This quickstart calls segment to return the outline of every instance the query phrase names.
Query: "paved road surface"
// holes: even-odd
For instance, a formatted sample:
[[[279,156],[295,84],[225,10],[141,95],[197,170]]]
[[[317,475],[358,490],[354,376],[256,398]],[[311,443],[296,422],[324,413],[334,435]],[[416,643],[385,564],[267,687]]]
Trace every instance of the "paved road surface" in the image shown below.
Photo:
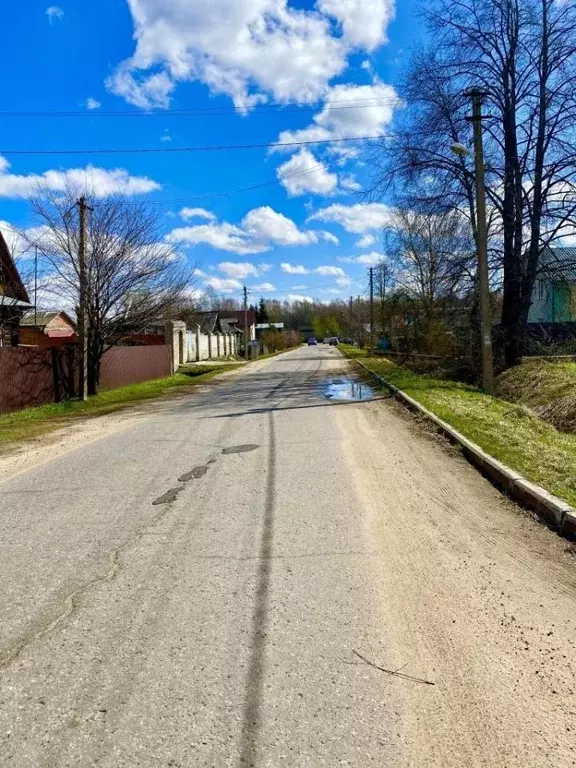
[[[562,541],[510,504],[460,458],[389,401],[337,404],[322,397],[321,383],[347,366],[335,349],[301,349],[252,367],[199,393],[158,404],[144,417],[125,418],[121,428],[0,482],[0,658],[0,765],[22,768],[195,766],[338,766],[562,768],[576,764],[576,583],[574,559]]]

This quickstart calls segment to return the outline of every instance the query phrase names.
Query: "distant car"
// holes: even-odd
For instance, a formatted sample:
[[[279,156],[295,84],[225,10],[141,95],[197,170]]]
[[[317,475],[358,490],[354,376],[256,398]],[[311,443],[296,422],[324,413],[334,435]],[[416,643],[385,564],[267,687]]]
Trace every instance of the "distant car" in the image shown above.
[[[317,342],[315,338],[312,337],[308,339],[308,345],[311,346],[316,346],[317,344]]]
[[[328,342],[330,346],[337,346],[339,342],[337,337],[331,337]]]
[[[325,337],[323,340],[323,344],[329,344],[330,339],[328,338],[330,337]]]

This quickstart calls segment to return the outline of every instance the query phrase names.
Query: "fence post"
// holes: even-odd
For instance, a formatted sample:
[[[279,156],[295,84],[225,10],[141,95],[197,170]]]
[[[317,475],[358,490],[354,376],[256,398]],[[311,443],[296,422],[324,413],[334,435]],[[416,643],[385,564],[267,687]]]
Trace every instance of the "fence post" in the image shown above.
[[[165,334],[167,344],[171,347],[172,373],[176,372],[179,366],[185,362],[184,346],[184,342],[186,331],[186,324],[182,321],[169,321],[166,323]]]

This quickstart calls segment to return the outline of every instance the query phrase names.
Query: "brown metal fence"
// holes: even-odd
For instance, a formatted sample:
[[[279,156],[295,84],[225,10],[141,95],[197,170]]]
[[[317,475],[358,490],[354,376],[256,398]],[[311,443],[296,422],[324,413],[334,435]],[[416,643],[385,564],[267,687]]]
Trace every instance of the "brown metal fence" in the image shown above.
[[[0,347],[0,413],[6,413],[23,408],[57,402],[73,397],[77,394],[78,382],[78,369],[75,346],[69,345],[64,348],[43,349],[35,347]],[[171,375],[171,348],[166,345],[132,347],[114,347],[105,353],[102,359],[100,389],[110,389]]]
[[[75,376],[74,349],[70,347],[66,348],[43,349],[32,347],[1,347],[0,352],[0,413],[5,413],[29,406],[36,406],[60,401],[73,396],[75,389]]]
[[[108,389],[138,383],[171,375],[171,348],[167,345],[151,345],[153,346],[113,347],[105,353],[102,359],[100,378],[100,389]]]

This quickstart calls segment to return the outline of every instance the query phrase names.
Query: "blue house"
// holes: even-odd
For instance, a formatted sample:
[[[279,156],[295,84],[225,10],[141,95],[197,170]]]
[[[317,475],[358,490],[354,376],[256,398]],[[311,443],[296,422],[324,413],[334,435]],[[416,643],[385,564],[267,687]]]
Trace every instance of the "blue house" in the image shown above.
[[[532,303],[528,318],[528,323],[555,323],[576,322],[576,247],[545,248],[542,253],[539,273],[532,296]]]

